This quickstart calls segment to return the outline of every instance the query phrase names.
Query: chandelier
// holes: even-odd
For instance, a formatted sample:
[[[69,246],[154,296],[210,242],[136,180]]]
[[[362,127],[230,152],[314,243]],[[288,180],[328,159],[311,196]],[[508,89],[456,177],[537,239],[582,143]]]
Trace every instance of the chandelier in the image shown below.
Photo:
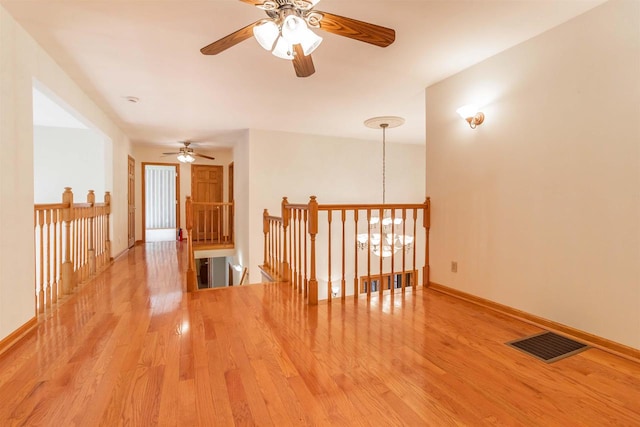
[[[384,210],[381,220],[379,216],[372,216],[368,217],[368,222],[369,232],[358,234],[357,239],[359,249],[363,250],[369,247],[374,255],[385,258],[390,256],[401,249],[410,250],[414,240],[413,236],[402,234],[401,230],[395,230],[403,224],[403,218],[391,217],[391,210]],[[386,205],[386,129],[398,127],[404,124],[404,119],[400,117],[389,116],[372,118],[365,121],[365,126],[376,129],[381,128],[383,133],[382,144],[382,203]]]
[[[294,56],[294,45],[300,44],[304,55],[308,56],[319,46],[323,39],[312,31],[308,27],[318,28],[323,15],[309,11],[320,0],[279,0],[277,1],[266,1],[262,4],[256,6],[266,11],[269,18],[264,20],[253,28],[254,37],[263,48],[279,58],[293,60]]]

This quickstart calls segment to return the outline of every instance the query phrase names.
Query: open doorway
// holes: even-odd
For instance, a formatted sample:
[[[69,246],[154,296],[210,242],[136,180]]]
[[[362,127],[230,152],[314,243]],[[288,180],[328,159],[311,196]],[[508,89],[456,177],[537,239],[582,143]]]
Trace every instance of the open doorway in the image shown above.
[[[176,240],[179,221],[179,169],[178,164],[146,163],[142,163],[142,177],[143,181],[142,188],[143,192],[142,196],[143,210],[142,220],[144,233],[144,241],[149,242],[155,242]]]
[[[60,203],[64,187],[70,187],[74,194],[74,202],[85,202],[90,189],[95,191],[96,201],[102,202],[106,190],[111,190],[112,180],[111,140],[85,118],[74,110],[46,86],[34,79],[32,84],[33,124],[33,162],[34,184],[34,204]]]

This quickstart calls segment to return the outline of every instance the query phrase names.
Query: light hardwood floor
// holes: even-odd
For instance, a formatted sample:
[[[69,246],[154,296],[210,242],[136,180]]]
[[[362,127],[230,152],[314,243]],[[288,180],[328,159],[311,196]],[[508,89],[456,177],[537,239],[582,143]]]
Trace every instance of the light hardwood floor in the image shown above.
[[[185,294],[185,255],[180,243],[170,242],[136,247],[90,284],[84,286],[15,347],[0,357],[0,426],[23,425],[80,426],[147,426],[317,425],[434,426],[444,425],[569,426],[640,426],[640,365],[593,348],[548,366],[503,344],[507,341],[540,331],[532,326],[429,289],[401,296],[309,307],[284,284],[255,285]]]

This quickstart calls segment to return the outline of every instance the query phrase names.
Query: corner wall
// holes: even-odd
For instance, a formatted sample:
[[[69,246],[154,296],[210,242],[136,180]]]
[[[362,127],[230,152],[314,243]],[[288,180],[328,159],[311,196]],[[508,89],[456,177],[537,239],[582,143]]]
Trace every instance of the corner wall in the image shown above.
[[[180,213],[180,222],[179,227],[186,230],[186,215],[185,211],[186,197],[191,195],[191,168],[190,164],[180,163],[175,156],[164,156],[161,152],[172,152],[178,150],[178,145],[175,147],[165,147],[137,145],[134,144],[132,157],[135,159],[135,179],[136,183],[135,194],[136,215],[135,219],[136,223],[135,235],[136,241],[141,241],[144,237],[144,231],[142,225],[142,163],[156,163],[177,164],[179,169],[180,177],[179,199]],[[216,150],[204,150],[195,148],[195,151],[215,157],[215,160],[211,160],[200,158],[196,161],[195,165],[218,165],[223,166],[223,174],[224,178],[223,191],[223,200],[227,202],[228,188],[228,166],[233,160],[232,150],[228,148],[224,148]]]
[[[427,191],[432,199],[431,258],[432,281],[558,322],[636,348],[640,348],[640,7],[638,1],[612,1],[426,89],[427,162]],[[459,106],[478,102],[486,116],[485,123],[473,130],[454,112]],[[450,261],[458,261],[458,273],[450,272]]]
[[[257,266],[263,263],[263,230],[262,215],[265,208],[274,216],[280,216],[282,196],[287,196],[290,203],[307,203],[311,195],[317,196],[318,203],[382,203],[382,131],[372,130],[371,141],[270,131],[250,130],[250,137],[248,166],[250,165],[248,219],[250,241],[250,283],[258,283],[261,277]],[[393,142],[393,128],[387,132],[386,175],[387,203],[422,203],[425,199],[424,179],[425,173],[424,154],[426,148],[422,145],[398,144]],[[236,162],[236,172],[240,169]]]
[[[128,139],[109,118],[73,81],[58,65],[15,21],[5,9],[0,6],[0,153],[0,236],[0,337],[0,341],[35,316],[33,217],[34,183],[32,84],[35,78],[76,110],[112,141],[112,151],[104,162],[112,162],[113,176],[106,181],[107,190],[113,190],[112,204],[112,249],[114,256],[127,248],[127,154],[130,148]]]

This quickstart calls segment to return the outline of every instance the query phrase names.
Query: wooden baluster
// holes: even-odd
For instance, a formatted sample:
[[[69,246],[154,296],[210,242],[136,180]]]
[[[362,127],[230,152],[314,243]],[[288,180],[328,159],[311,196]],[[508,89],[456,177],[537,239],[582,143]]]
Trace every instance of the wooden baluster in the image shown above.
[[[371,289],[372,285],[371,280],[371,254],[372,250],[371,235],[371,209],[367,207],[367,230],[368,236],[367,245],[367,279],[368,283],[367,288],[367,298],[371,298]]]
[[[105,206],[105,218],[106,222],[105,231],[105,257],[107,262],[113,261],[111,250],[110,231],[110,225],[111,203],[111,194],[107,191],[104,198]]]
[[[78,281],[78,285],[84,283],[86,275],[87,256],[87,246],[86,242],[87,238],[87,222],[86,209],[80,208],[79,210],[81,219],[80,226],[80,235],[79,258],[81,260],[80,269],[80,280]]]
[[[379,210],[379,231],[380,235],[379,250],[380,253],[379,258],[379,287],[378,291],[381,299],[383,295],[384,286],[383,281],[383,259],[384,249],[383,222],[383,218],[384,212],[381,207]]]
[[[230,212],[230,220],[231,220],[229,224],[230,232],[231,243],[235,244],[235,226],[236,222],[235,217],[235,201],[231,201]]]
[[[342,264],[341,290],[341,298],[343,302],[346,297],[346,292],[345,269],[345,229],[346,213],[345,209],[341,209],[342,231],[342,254],[341,258]]]
[[[358,230],[359,210],[354,208],[354,288],[354,292],[356,302],[360,293],[359,285],[358,270],[358,253],[359,249],[358,244]]]
[[[51,280],[51,245],[52,241],[51,237],[52,233],[51,226],[52,220],[51,222],[52,209],[48,209],[44,211],[45,215],[45,221],[47,226],[46,241],[47,248],[46,252],[46,278],[45,301],[45,308],[47,311],[51,309],[51,306],[53,302]]]
[[[307,212],[302,210],[298,210],[297,220],[298,232],[297,230],[298,241],[297,250],[298,264],[297,269],[298,273],[297,277],[298,283],[298,292],[301,293],[303,292],[304,284],[302,277],[302,232],[301,234],[302,228],[301,228],[303,212]]]
[[[290,266],[288,260],[289,262],[289,257],[287,245],[287,234],[289,223],[289,212],[287,208],[288,202],[287,197],[283,197],[282,203],[281,205],[282,209],[283,233],[283,260],[282,258],[283,281],[289,281],[290,276],[289,271]]]
[[[316,196],[311,196],[308,206],[309,214],[309,224],[310,246],[310,273],[309,286],[308,305],[318,305],[318,285],[316,275],[316,257],[315,252],[316,236],[318,232],[318,206]]]
[[[406,289],[406,248],[403,244],[402,253],[402,289],[403,294]],[[404,207],[402,210],[403,232],[402,230],[403,238],[406,236],[406,209]],[[414,241],[413,245],[415,245],[415,234],[414,237]]]
[[[430,198],[426,198],[425,205],[423,211],[423,226],[425,229],[425,264],[423,268],[423,286],[428,287],[430,283],[429,248],[429,242],[430,220]],[[415,241],[414,244],[415,247]]]
[[[328,262],[327,295],[327,299],[331,302],[333,293],[332,288],[332,273],[331,269],[332,265],[331,251],[332,235],[331,224],[332,226],[332,210],[327,210],[328,232],[327,230],[328,238]]]
[[[62,211],[62,220],[64,223],[64,236],[60,236],[62,241],[64,238],[64,260],[61,269],[61,277],[63,292],[67,294],[71,293],[75,285],[74,261],[72,257],[73,251],[72,252],[73,246],[71,234],[73,215],[73,194],[70,187],[66,187],[64,192],[62,201],[65,206]]]
[[[305,209],[304,212],[304,297],[306,298],[308,295],[308,274],[307,270],[308,264],[307,251],[308,219],[308,210]]]
[[[298,289],[297,275],[296,270],[297,263],[296,252],[296,244],[297,240],[296,232],[297,230],[295,225],[297,216],[297,209],[292,209],[289,213],[292,225],[290,229],[290,265],[292,274],[291,279],[292,284],[294,289]]]
[[[395,255],[395,210],[393,207],[391,210],[391,268],[391,272],[390,281],[389,285],[391,294],[393,295],[395,291],[395,277],[394,273]]]
[[[221,244],[223,240],[222,241],[221,237],[223,234],[222,214],[221,214],[219,205],[218,204],[215,208],[217,212],[217,219],[218,223],[217,234],[217,244]]]
[[[413,208],[413,236],[416,236],[417,224],[417,209]],[[412,269],[413,271],[417,271],[416,260],[416,244],[412,244],[413,254],[413,265]],[[416,287],[417,277],[414,277],[412,281],[412,289],[415,293]]]
[[[45,286],[44,277],[44,270],[45,266],[44,257],[44,233],[45,211],[38,211],[39,240],[39,278],[38,301],[38,313],[42,314],[45,310],[45,294],[44,290]]]
[[[265,268],[269,267],[268,249],[269,227],[269,222],[267,218],[269,216],[267,208],[263,210],[263,225],[264,243],[263,264]]]
[[[281,226],[281,222],[272,222],[273,246],[273,252],[272,252],[274,260],[273,259],[272,269],[277,276],[279,281],[281,272],[280,257],[280,246],[279,244],[280,240]]]
[[[52,267],[53,271],[52,296],[52,304],[56,304],[58,299],[59,294],[58,283],[58,249],[59,217],[59,208],[52,209],[53,236],[53,263]]]
[[[195,265],[193,250],[193,223],[194,217],[193,204],[190,196],[187,196],[185,205],[186,227],[187,232],[188,254],[187,284],[187,292],[193,292],[197,290],[197,278],[195,270]]]
[[[270,246],[269,250],[270,266],[270,271],[276,274],[277,269],[276,258],[277,251],[276,247],[277,237],[275,224],[272,220],[269,224],[270,228],[270,235],[269,240],[270,240],[269,244]]]
[[[87,253],[88,275],[94,275],[96,271],[95,234],[95,197],[94,190],[89,190],[87,197],[87,202],[92,206],[86,209],[87,213]]]

